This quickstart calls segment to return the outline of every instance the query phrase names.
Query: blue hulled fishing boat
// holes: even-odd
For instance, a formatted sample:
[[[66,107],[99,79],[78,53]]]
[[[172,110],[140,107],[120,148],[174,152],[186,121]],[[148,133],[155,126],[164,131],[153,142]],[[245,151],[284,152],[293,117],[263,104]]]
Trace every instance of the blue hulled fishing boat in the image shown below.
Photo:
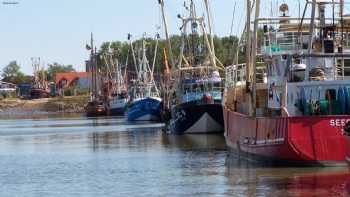
[[[144,98],[137,99],[129,106],[128,113],[128,120],[131,121],[157,121],[160,119],[161,105],[161,99],[157,97],[153,98],[151,97],[148,97]]]
[[[133,81],[133,83],[130,88],[130,99],[127,111],[127,119],[130,121],[159,121],[161,114],[161,101],[160,94],[153,76],[155,63],[156,58],[154,57],[153,65],[150,66],[146,56],[146,43],[147,42],[143,41],[141,54],[143,55],[139,59],[137,66],[135,67],[137,74],[137,79]],[[133,54],[134,61],[136,65],[136,58],[133,47],[131,41],[130,44]],[[155,50],[155,57],[157,53],[158,44],[158,40],[159,36],[157,34],[156,38],[157,40]]]

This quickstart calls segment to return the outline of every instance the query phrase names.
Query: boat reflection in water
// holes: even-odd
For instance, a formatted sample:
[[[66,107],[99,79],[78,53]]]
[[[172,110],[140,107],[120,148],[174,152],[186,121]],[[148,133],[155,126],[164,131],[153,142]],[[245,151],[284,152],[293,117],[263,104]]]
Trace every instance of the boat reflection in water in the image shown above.
[[[181,135],[170,135],[163,133],[162,137],[162,141],[163,145],[169,148],[188,149],[192,149],[221,150],[226,150],[226,147],[225,140],[223,136],[218,134],[206,135],[191,134]]]
[[[226,149],[225,138],[221,135],[181,135],[183,136],[175,135],[169,135],[159,130],[159,124],[154,124],[154,127],[147,127],[142,128],[144,125],[140,121],[138,125],[141,128],[133,128],[126,132],[98,132],[90,133],[88,137],[90,140],[90,146],[94,151],[112,149],[129,149],[140,151],[145,151],[154,149],[165,150],[169,149],[184,150],[184,151],[189,150],[216,150],[220,151],[221,150],[225,151]]]
[[[335,168],[317,168],[313,167],[307,168],[292,168],[288,167],[274,168],[270,166],[262,166],[262,164],[247,161],[246,159],[240,159],[236,157],[228,156],[226,160],[226,177],[227,177],[232,190],[247,196],[316,196],[320,197],[327,196],[350,196],[350,173],[348,169],[343,167]]]
[[[145,122],[129,123],[123,118],[88,118],[79,116],[59,117],[45,116],[32,119],[0,119],[0,196],[53,196],[137,196],[141,194],[145,196],[276,196],[349,196],[349,175],[348,168],[273,168],[254,164],[227,154],[224,136],[216,135],[168,135],[162,131],[164,124]]]

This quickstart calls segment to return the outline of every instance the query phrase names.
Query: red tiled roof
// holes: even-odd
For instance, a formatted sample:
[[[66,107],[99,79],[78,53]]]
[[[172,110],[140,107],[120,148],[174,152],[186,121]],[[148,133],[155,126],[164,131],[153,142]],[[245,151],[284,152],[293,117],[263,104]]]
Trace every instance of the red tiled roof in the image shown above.
[[[74,81],[80,78],[85,78],[90,76],[90,73],[86,72],[68,72],[64,73],[56,73],[54,79],[55,80],[55,84],[57,85],[63,80],[67,80],[67,85],[69,85]]]

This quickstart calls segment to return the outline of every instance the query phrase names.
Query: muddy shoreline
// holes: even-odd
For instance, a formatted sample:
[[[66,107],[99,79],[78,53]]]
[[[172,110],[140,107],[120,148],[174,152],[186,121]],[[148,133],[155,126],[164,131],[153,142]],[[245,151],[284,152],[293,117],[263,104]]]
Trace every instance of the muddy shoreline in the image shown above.
[[[56,114],[75,114],[84,113],[84,108],[89,99],[89,96],[79,96],[75,97],[64,97],[50,98],[30,100],[12,99],[4,99],[0,100],[0,116],[31,116],[35,115]]]

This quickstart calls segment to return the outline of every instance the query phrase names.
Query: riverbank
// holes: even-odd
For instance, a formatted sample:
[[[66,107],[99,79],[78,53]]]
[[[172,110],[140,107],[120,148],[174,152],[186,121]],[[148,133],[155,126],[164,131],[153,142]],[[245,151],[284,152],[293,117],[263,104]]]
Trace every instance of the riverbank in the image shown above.
[[[75,96],[73,97],[66,97],[48,98],[31,100],[11,99],[4,99],[0,100],[0,115],[27,115],[44,114],[51,113],[49,114],[60,113],[84,113],[84,107],[88,101],[89,97],[87,96]]]

